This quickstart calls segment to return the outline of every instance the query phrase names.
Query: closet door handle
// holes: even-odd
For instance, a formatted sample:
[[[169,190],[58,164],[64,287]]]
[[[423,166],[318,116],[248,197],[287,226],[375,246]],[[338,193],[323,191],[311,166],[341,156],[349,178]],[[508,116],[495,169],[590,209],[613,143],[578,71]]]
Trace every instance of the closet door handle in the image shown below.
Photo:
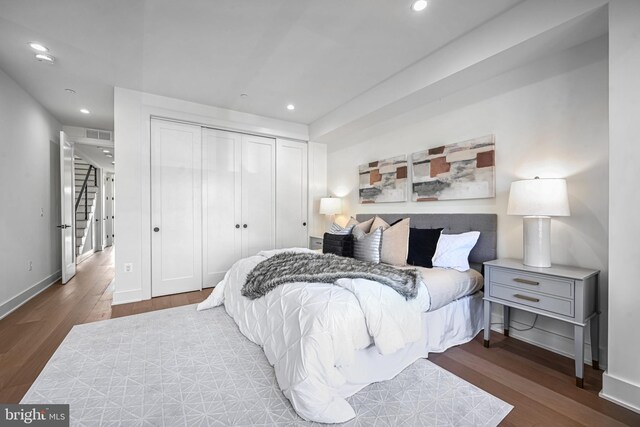
[[[159,227],[154,227],[153,231],[155,232],[159,232],[160,228],[159,230]]]
[[[248,225],[247,224],[243,224],[243,228],[246,228],[244,229],[248,228]]]
[[[235,226],[236,229],[239,229],[240,227],[239,223],[238,225],[237,223]]]

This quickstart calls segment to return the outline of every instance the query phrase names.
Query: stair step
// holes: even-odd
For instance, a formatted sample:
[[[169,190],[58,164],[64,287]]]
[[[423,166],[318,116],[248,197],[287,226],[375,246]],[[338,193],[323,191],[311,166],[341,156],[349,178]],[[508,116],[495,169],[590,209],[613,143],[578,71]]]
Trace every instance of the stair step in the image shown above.
[[[91,195],[95,195],[97,192],[97,188],[95,187],[87,187],[87,193]],[[80,186],[76,186],[76,197],[82,191],[82,187]]]
[[[91,211],[94,204],[94,202],[95,198],[90,195],[89,196],[86,200],[87,209]],[[78,205],[77,210],[82,210],[82,212],[84,212],[85,200],[84,196]]]

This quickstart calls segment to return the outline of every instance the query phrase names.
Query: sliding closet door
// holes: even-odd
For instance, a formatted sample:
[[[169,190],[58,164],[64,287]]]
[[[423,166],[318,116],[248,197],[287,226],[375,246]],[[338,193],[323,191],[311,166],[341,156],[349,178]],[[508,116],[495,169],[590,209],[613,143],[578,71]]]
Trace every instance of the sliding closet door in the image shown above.
[[[275,139],[242,134],[242,246],[243,250],[242,256],[252,256],[263,250],[275,248]]]
[[[277,248],[301,247],[308,247],[307,216],[307,144],[299,142],[278,139],[276,157],[277,161],[276,176],[277,189],[276,194],[276,244]]]
[[[152,296],[157,296],[199,290],[202,284],[202,213],[201,202],[202,198],[201,157],[201,127],[158,120],[151,120],[151,154],[152,248]]]
[[[203,287],[211,287],[216,285],[235,261],[241,258],[241,243],[242,229],[240,225],[241,221],[241,162],[242,134],[208,129],[203,129],[203,154],[202,158],[203,176],[203,191],[202,195],[203,209]]]

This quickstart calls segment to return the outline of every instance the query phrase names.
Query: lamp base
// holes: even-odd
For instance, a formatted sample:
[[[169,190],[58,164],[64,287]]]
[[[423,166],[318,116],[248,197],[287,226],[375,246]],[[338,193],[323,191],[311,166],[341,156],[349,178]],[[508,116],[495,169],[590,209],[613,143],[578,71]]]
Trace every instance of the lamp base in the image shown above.
[[[523,220],[524,225],[523,230],[523,239],[524,245],[523,249],[524,255],[523,263],[528,266],[535,267],[542,267],[544,268],[551,267],[550,252],[550,217],[546,216],[525,216]]]

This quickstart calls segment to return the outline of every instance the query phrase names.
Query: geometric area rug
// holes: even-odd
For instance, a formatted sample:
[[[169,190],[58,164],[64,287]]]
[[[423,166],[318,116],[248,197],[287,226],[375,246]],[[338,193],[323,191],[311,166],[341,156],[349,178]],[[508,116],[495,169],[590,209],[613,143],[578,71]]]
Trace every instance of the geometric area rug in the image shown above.
[[[71,426],[231,426],[277,426],[324,425],[304,421],[295,412],[278,387],[274,372],[261,348],[244,337],[223,307],[200,312],[192,305],[75,326],[69,333],[23,399],[21,403],[70,403]],[[508,414],[512,406],[424,359],[420,359],[391,380],[370,385],[348,399],[357,415],[344,426],[495,426]]]

